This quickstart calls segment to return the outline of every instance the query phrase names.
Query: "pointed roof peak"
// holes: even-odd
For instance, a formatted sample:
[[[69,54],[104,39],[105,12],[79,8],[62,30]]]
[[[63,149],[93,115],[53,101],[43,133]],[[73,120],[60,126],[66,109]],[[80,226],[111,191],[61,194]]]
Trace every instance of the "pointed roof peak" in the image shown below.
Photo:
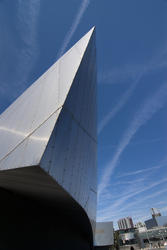
[[[60,57],[60,61],[61,60],[68,54],[72,51],[76,49],[79,53],[81,57],[82,57],[85,52],[86,49],[95,30],[95,26],[94,26],[83,36],[82,36],[80,40],[79,40],[68,50],[67,51],[65,54]]]
[[[96,27],[97,26],[93,26],[88,32],[92,31],[92,33],[95,31]]]
[[[89,41],[94,32],[96,27],[94,26],[79,40],[81,40],[85,38],[86,40],[86,37]]]

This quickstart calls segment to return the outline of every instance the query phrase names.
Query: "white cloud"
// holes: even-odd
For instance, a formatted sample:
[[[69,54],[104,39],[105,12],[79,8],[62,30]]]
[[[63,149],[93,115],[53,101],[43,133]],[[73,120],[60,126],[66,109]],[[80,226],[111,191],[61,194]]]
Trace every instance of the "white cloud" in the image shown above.
[[[102,194],[109,183],[114,170],[118,163],[122,154],[127,147],[130,142],[139,129],[150,119],[152,118],[152,116],[164,106],[167,100],[167,84],[165,83],[163,84],[162,84],[159,90],[155,92],[152,96],[146,99],[140,108],[136,113],[133,119],[128,128],[125,132],[119,144],[115,154],[113,158],[107,165],[105,168],[103,176],[102,176],[100,184],[98,190],[98,195]]]
[[[78,26],[88,6],[90,2],[90,0],[83,0],[80,6],[79,11],[78,11],[76,16],[71,26],[69,31],[66,35],[64,41],[60,50],[58,54],[58,57],[62,56],[66,49],[68,44],[70,41]]]
[[[121,82],[126,82],[129,80],[133,82],[129,89],[120,97],[118,103],[101,121],[98,126],[98,135],[100,134],[107,125],[115,116],[125,105],[128,101],[132,95],[140,81],[143,76],[148,73],[162,68],[167,67],[166,56],[167,52],[166,43],[164,49],[161,48],[158,52],[157,55],[152,58],[146,65],[130,65],[123,67],[125,68],[114,69],[105,73],[99,77],[99,82],[102,82],[103,84],[107,82],[110,84],[117,84]]]
[[[102,208],[98,210],[97,219],[98,221],[102,221],[104,217],[107,221],[115,219],[114,218],[114,216],[118,218],[122,217],[123,215],[126,216],[132,215],[132,213],[137,214],[136,209],[140,211],[142,215],[143,212],[144,214],[144,210],[150,208],[149,202],[145,203],[145,201],[149,201],[151,199],[159,196],[164,193],[166,193],[166,187],[153,193],[147,195],[143,195],[142,198],[131,201],[131,198],[151,189],[162,184],[167,182],[167,178],[164,178],[164,179],[154,182],[149,185],[141,187],[142,186],[132,186],[132,190],[130,189],[128,194],[124,193],[123,192],[121,197],[117,197],[117,200],[113,203],[111,199],[110,201],[110,205],[106,204],[103,205],[106,207],[100,207]],[[154,201],[154,205],[158,204],[158,203]],[[126,202],[129,198],[130,200],[128,203]],[[133,209],[132,210],[129,208],[133,207]],[[141,203],[141,209],[139,206]],[[137,215],[140,217],[142,216]]]

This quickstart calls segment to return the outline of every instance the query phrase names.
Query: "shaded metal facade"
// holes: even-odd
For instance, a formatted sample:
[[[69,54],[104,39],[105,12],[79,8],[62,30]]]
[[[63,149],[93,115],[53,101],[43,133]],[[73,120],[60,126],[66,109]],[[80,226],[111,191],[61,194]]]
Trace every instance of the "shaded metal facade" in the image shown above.
[[[96,206],[96,147],[97,143],[96,138],[96,59],[94,39],[94,34],[92,36],[71,87],[70,91],[65,102],[45,152],[39,165],[52,176],[63,188],[69,192],[71,196],[75,198],[78,203],[83,207],[90,217],[94,229],[95,226]]]

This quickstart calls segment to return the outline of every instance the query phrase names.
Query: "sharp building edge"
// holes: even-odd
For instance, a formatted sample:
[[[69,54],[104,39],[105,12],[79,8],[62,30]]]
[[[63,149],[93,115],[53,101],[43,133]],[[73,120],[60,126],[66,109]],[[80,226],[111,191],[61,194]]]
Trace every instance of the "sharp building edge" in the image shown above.
[[[17,215],[18,207],[23,206],[23,218],[28,211],[34,211],[33,214],[41,208],[41,216],[44,210],[46,217],[52,215],[52,221],[50,225],[57,221],[58,228],[63,227],[62,231],[54,229],[56,234],[61,234],[51,244],[58,247],[62,236],[60,231],[64,234],[64,228],[71,228],[71,249],[75,249],[76,231],[80,241],[80,246],[76,244],[76,249],[91,249],[93,246],[93,238],[95,229],[97,188],[96,179],[96,156],[97,152],[96,117],[96,60],[95,29],[93,28],[70,49],[15,101],[0,117],[0,193],[4,200],[4,211],[8,211],[11,206],[10,202],[15,199],[13,208]],[[17,231],[23,220],[18,220]],[[36,216],[37,220],[41,221],[41,217]],[[35,221],[30,220],[33,226]]]

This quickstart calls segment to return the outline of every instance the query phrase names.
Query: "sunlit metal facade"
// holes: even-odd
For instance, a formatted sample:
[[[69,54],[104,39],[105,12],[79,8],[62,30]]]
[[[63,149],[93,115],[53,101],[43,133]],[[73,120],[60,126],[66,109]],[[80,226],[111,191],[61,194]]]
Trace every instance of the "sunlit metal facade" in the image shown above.
[[[55,207],[61,207],[70,206],[77,210],[77,206],[83,213],[87,214],[91,225],[94,233],[95,226],[96,206],[96,149],[97,145],[96,132],[96,61],[95,32],[93,28],[47,71],[10,106],[0,117],[0,187],[16,192],[40,199],[47,199],[53,201]]]

